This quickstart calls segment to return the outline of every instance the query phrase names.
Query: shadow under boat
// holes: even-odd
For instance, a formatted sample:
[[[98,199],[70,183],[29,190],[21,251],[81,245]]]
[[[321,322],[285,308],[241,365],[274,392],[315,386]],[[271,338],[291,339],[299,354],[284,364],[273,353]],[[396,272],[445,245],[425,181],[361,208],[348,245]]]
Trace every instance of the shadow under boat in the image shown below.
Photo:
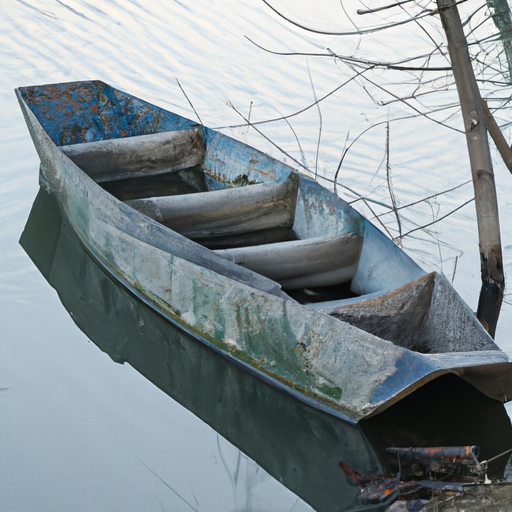
[[[173,326],[154,310],[112,279],[89,255],[61,215],[54,198],[41,188],[35,201],[20,242],[31,259],[58,294],[63,304],[81,330],[117,363],[128,363],[164,392],[195,414],[255,461],[270,474],[318,511],[384,510],[388,503],[367,504],[360,500],[360,487],[354,484],[339,467],[341,461],[362,475],[382,476],[393,471],[386,456],[386,448],[394,446],[450,446],[479,445],[481,460],[490,458],[512,447],[511,423],[502,404],[488,397],[455,375],[447,374],[423,386],[382,413],[354,424],[350,424],[299,401],[246,372],[187,333]],[[507,459],[503,457],[494,461],[489,474],[501,474]]]

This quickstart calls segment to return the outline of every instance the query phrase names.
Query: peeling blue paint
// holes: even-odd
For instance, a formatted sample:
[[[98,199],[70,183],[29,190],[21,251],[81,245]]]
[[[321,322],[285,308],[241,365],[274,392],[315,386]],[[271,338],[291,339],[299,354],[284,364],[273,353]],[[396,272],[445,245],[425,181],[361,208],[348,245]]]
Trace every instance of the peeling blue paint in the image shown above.
[[[88,82],[64,83],[40,86],[23,87],[19,89],[23,98],[55,144],[59,146],[156,133],[189,129],[199,126],[197,123],[167,111],[116,89],[100,81],[86,81]]]

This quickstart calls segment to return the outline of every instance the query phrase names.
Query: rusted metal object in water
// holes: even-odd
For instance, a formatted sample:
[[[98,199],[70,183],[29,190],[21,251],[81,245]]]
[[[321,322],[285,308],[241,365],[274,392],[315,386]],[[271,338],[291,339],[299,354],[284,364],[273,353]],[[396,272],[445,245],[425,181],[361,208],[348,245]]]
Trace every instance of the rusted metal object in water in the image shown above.
[[[392,503],[388,511],[413,510],[436,511],[447,510],[455,512],[466,510],[473,511],[479,510],[496,512],[512,510],[512,482],[488,480],[486,470],[488,461],[479,462],[477,458],[479,450],[476,446],[451,447],[401,448],[387,448],[386,453],[397,457],[399,471],[396,475],[380,476],[362,476],[349,467],[344,462],[340,462],[340,466],[354,484],[360,486],[360,500],[367,504]],[[502,457],[505,453],[496,456]]]
[[[462,446],[460,447],[435,447],[421,448],[415,447],[403,448],[391,447],[386,449],[390,463],[396,467],[403,476],[408,475],[420,476],[433,474],[468,475],[482,474],[482,469],[478,461],[479,449],[477,446]]]

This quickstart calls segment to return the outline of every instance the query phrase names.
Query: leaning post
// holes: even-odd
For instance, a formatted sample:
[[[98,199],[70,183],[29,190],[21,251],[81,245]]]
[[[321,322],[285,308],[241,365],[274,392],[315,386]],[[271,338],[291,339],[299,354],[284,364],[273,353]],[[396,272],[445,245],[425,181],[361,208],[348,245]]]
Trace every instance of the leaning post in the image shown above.
[[[494,337],[503,297],[505,287],[497,200],[494,176],[481,98],[469,55],[467,43],[455,0],[436,0],[447,39],[449,53],[460,103],[466,136],[474,188],[480,252],[482,284],[476,316],[492,337]]]

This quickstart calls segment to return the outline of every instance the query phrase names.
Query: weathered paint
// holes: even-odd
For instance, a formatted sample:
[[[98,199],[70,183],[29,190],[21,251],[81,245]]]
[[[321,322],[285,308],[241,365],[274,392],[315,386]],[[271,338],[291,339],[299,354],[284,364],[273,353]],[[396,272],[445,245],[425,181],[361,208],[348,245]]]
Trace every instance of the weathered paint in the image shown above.
[[[19,94],[32,111],[52,140],[58,146],[120,138],[177,130],[196,128],[197,123],[172,113],[111,87],[100,81],[85,82],[64,83],[18,88]]]
[[[290,174],[286,179],[278,183],[262,183],[250,186],[219,189],[214,193],[208,192],[138,199],[127,202],[130,206],[159,221],[176,231],[196,241],[206,238],[227,236],[253,232],[269,228],[283,227],[292,228],[298,185],[297,175]]]
[[[310,178],[301,175],[299,193],[297,201],[297,211],[294,224],[294,229],[302,239],[339,234],[357,234],[362,235],[364,231],[364,219],[342,199],[332,193]]]
[[[405,348],[426,354],[442,354],[464,352],[498,351],[498,349],[466,304],[458,298],[451,286],[442,274],[432,273],[414,280],[402,287],[385,294],[353,302],[335,301],[309,305],[313,309],[322,311]]]
[[[208,150],[203,165],[205,172],[213,178],[221,182],[236,186],[242,183],[260,183],[282,181],[293,171],[290,167],[249,146],[219,132],[203,127],[205,139]],[[243,166],[239,165],[243,162]]]
[[[153,176],[192,167],[200,164],[204,158],[205,147],[201,129],[196,128],[191,130],[167,131],[158,133],[125,138],[109,139],[93,142],[84,142],[61,147],[65,154],[98,183],[145,176]]]
[[[155,308],[175,325],[192,333],[223,355],[253,374],[304,401],[346,421],[355,422],[383,410],[432,379],[449,372],[465,376],[467,367],[486,367],[485,378],[472,381],[491,396],[498,398],[512,395],[512,381],[502,376],[504,366],[499,366],[499,373],[492,370],[496,362],[505,365],[511,374],[508,357],[489,341],[494,351],[453,354],[424,355],[400,346],[333,317],[303,306],[282,293],[276,283],[234,264],[186,239],[120,202],[102,189],[76,166],[56,145],[26,103],[32,96],[18,92],[31,133],[42,160],[43,181],[48,185],[77,234],[91,253],[125,285],[142,293]],[[364,235],[363,249],[353,284],[363,294],[388,292],[425,274],[415,263],[344,202],[307,178],[301,178],[300,197],[302,216],[297,222],[297,229],[312,232],[321,228],[320,218],[325,220],[326,230],[349,231]],[[228,183],[246,174],[249,180],[261,182],[282,181],[293,172],[290,168],[238,142],[206,129],[205,168]],[[83,103],[78,113],[80,119],[87,117]],[[54,128],[46,116],[44,125],[51,133]],[[454,292],[448,295],[450,301],[461,301]],[[128,119],[132,114],[132,103],[128,103]],[[56,129],[67,130],[59,124]]]

